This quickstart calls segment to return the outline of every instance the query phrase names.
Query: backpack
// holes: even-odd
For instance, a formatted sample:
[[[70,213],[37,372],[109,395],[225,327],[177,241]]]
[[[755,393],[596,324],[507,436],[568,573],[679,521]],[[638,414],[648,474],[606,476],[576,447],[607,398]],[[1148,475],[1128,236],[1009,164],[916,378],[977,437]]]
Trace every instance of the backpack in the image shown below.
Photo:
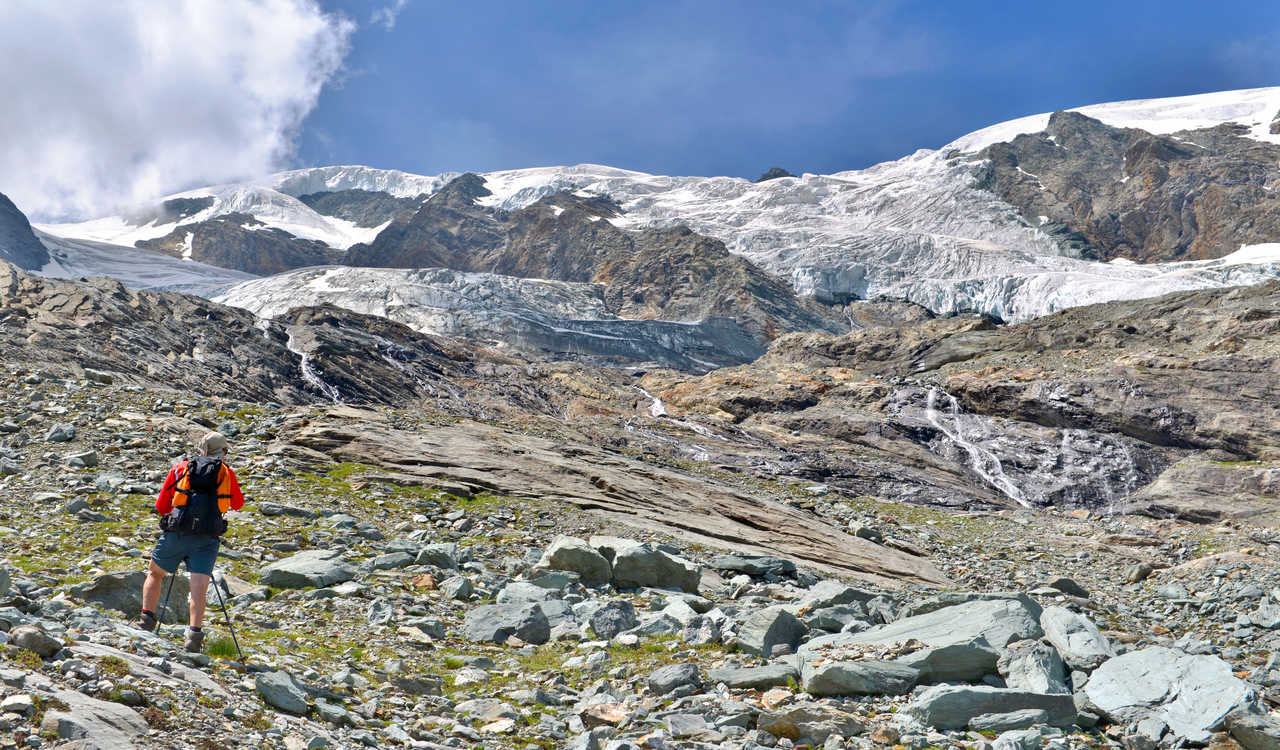
[[[219,536],[226,532],[227,526],[219,507],[219,480],[223,467],[221,457],[199,456],[189,459],[177,482],[172,510],[161,518],[160,528],[165,531],[174,531],[184,534],[210,536]]]

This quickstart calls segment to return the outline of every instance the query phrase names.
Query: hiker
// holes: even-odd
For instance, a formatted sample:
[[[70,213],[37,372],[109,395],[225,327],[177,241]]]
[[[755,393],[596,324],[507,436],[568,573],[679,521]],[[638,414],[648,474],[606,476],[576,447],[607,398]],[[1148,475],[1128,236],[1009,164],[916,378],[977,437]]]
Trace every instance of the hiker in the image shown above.
[[[198,442],[200,456],[181,460],[171,468],[154,507],[161,516],[162,535],[153,552],[143,591],[143,605],[140,621],[141,628],[153,633],[158,624],[155,609],[160,597],[162,581],[167,574],[176,574],[179,564],[185,560],[190,576],[190,625],[184,647],[189,653],[203,650],[204,634],[202,627],[206,604],[206,597],[220,543],[220,537],[227,529],[222,513],[243,508],[244,498],[234,471],[225,462],[228,440],[219,432],[209,432]]]

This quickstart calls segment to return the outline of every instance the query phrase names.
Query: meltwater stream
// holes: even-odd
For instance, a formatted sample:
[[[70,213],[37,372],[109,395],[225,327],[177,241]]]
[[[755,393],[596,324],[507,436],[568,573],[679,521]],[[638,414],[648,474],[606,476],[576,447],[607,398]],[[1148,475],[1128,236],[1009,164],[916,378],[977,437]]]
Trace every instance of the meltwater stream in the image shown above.
[[[1000,460],[995,454],[973,441],[987,437],[985,424],[976,418],[966,420],[967,415],[963,413],[955,397],[937,388],[930,388],[927,394],[926,409],[926,418],[938,431],[969,455],[969,467],[989,484],[1006,496],[1025,507],[1032,507],[1022,492],[1005,474]],[[940,397],[946,400],[946,412],[940,412],[936,406]]]
[[[342,404],[341,394],[338,389],[332,385],[327,383],[317,375],[310,363],[310,356],[296,345],[293,332],[290,330],[286,344],[286,348],[300,357],[300,369],[304,380],[316,388],[335,404]]]

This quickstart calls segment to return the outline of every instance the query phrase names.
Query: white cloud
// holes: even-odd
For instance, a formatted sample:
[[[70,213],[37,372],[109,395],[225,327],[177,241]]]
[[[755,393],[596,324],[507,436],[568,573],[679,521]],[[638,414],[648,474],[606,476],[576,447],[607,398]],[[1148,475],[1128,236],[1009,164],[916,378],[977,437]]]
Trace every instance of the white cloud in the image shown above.
[[[37,218],[80,218],[112,212],[190,186],[237,180],[275,170],[288,162],[298,126],[315,105],[322,88],[343,62],[354,23],[322,12],[313,0],[167,0],[161,4],[147,0],[6,0],[0,4],[0,49],[5,50],[0,71],[0,94],[5,110],[0,120],[0,190]]]
[[[398,16],[407,4],[408,0],[395,0],[391,5],[375,9],[370,18],[370,24],[382,24],[386,30],[390,31],[394,29]]]

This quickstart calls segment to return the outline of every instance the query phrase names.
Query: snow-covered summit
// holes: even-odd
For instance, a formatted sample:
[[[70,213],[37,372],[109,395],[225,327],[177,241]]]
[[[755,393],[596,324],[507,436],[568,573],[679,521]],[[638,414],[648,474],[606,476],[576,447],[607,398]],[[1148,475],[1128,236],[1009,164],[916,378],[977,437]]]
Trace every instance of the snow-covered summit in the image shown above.
[[[1167,134],[1185,130],[1209,128],[1225,123],[1241,124],[1249,128],[1249,138],[1280,144],[1280,134],[1270,133],[1270,126],[1280,109],[1280,86],[1173,97],[1094,104],[1070,109],[1114,127],[1139,129],[1155,134]],[[1047,127],[1051,113],[1041,113],[996,124],[960,137],[940,149],[944,152],[951,150],[974,152],[996,143],[1007,142],[1020,135],[1041,132]]]
[[[1047,217],[1026,217],[994,194],[980,188],[974,161],[947,157],[1046,128],[1048,113],[995,125],[957,139],[938,151],[926,150],[860,170],[779,178],[760,183],[732,177],[663,176],[592,164],[497,171],[481,175],[492,194],[480,200],[484,205],[514,211],[558,191],[610,197],[624,210],[612,223],[634,228],[682,225],[724,242],[728,248],[791,283],[796,291],[829,301],[871,297],[909,299],[940,313],[972,311],[1017,321],[1078,304],[1159,294],[1172,289],[1234,284],[1278,275],[1270,251],[1244,262],[1148,266],[1093,262],[1065,257],[1056,239],[1043,229]],[[193,216],[165,224],[138,225],[120,217],[40,228],[53,235],[125,244],[165,235],[178,225],[235,211],[307,239],[318,239],[339,250],[372,239],[381,227],[364,228],[316,211],[296,198],[312,193],[350,190],[379,191],[403,199],[436,192],[457,174],[427,176],[360,166],[331,166],[277,173],[249,183],[197,189],[168,198],[212,198],[212,203]],[[1165,133],[1232,122],[1247,126],[1251,137],[1280,144],[1268,130],[1280,109],[1280,87],[1093,105],[1076,110],[1112,125]]]

